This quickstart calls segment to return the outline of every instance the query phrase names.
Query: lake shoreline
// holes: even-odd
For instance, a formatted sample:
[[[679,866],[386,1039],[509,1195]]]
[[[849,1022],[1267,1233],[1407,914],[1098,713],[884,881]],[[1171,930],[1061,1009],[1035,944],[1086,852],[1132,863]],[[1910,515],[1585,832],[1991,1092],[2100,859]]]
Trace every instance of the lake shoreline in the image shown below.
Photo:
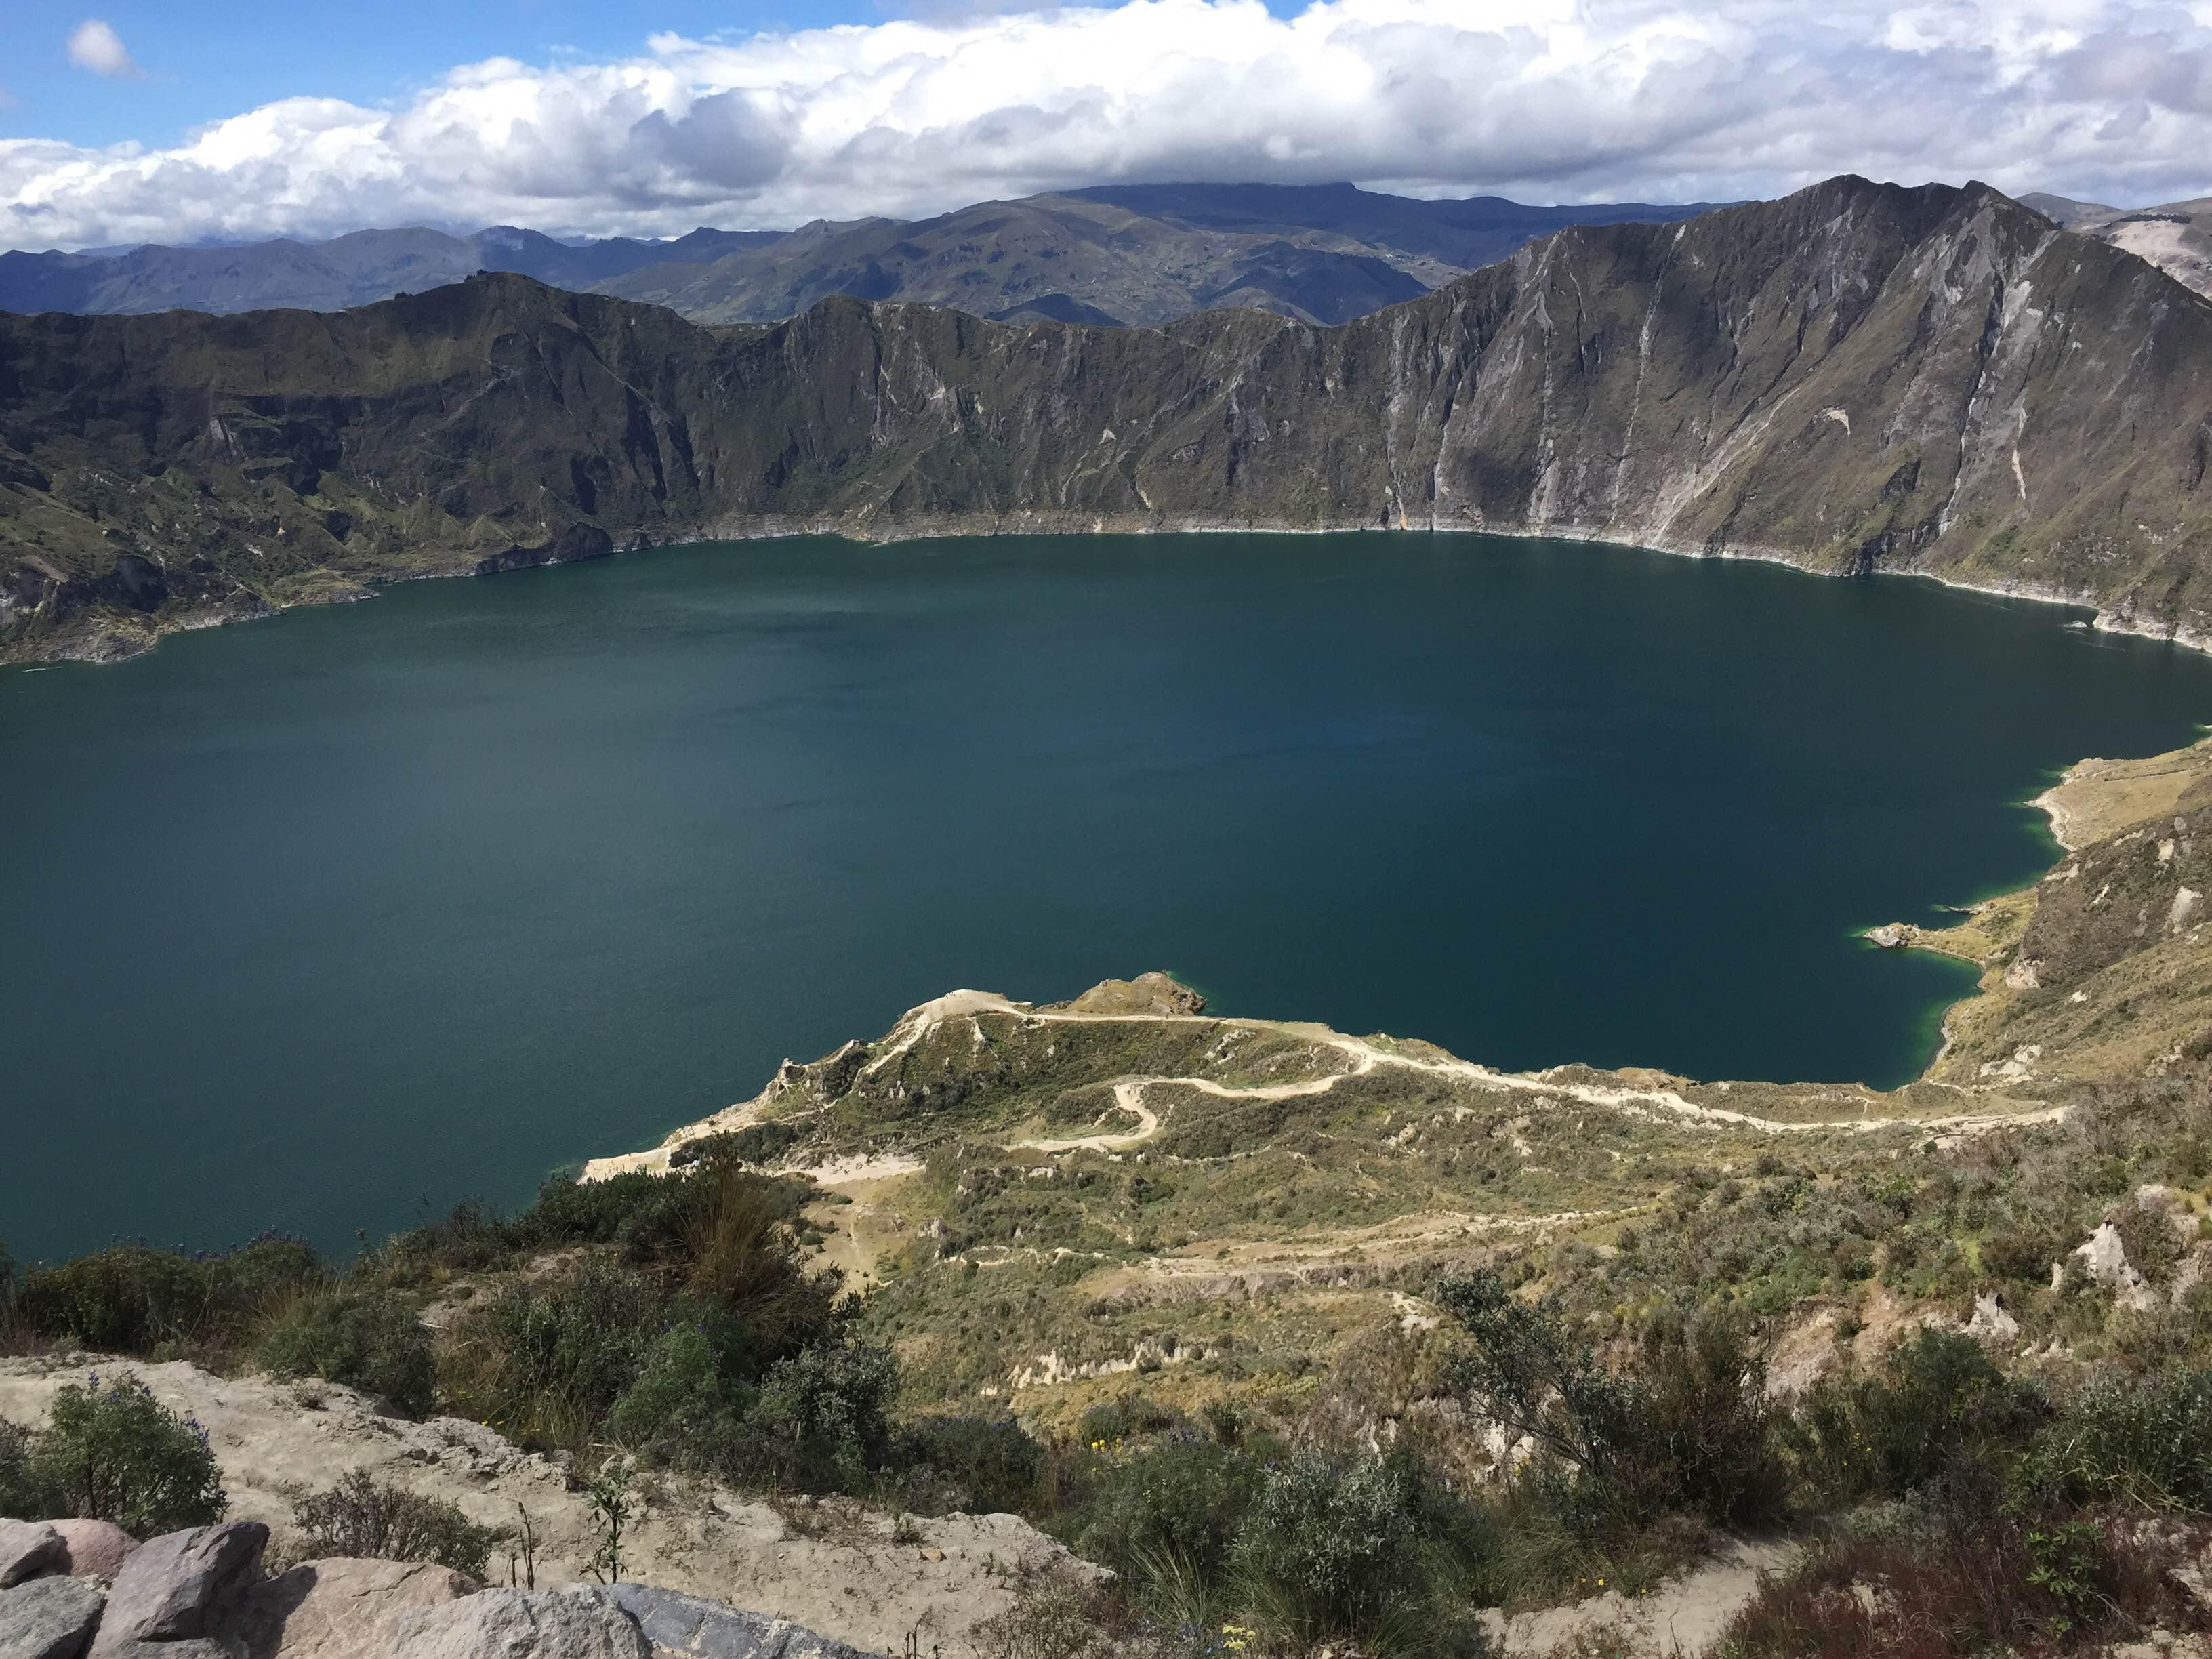
[[[1152,515],[1025,513],[1013,515],[946,514],[907,519],[886,528],[867,521],[763,517],[715,524],[688,535],[653,538],[639,535],[580,556],[561,557],[557,544],[411,571],[347,578],[281,604],[252,595],[251,604],[227,599],[131,621],[112,613],[88,613],[85,624],[39,651],[21,651],[19,641],[0,641],[0,667],[69,662],[102,665],[127,661],[152,651],[165,635],[275,617],[296,610],[373,599],[380,588],[426,580],[495,575],[719,542],[743,543],[827,537],[866,544],[1008,537],[1234,535],[1316,537],[1352,534],[1488,536],[1504,539],[1573,542],[1687,559],[1777,565],[1827,580],[1911,579],[1966,592],[2086,611],[2087,629],[2212,653],[2212,637],[2185,629],[2141,624],[2090,595],[2070,593],[2033,583],[1981,581],[1922,569],[1845,568],[1786,549],[1750,546],[1712,550],[1664,538],[1625,539],[1613,527],[1566,525],[1519,526],[1462,522],[1286,524],[1222,521],[1201,517],[1171,520]]]

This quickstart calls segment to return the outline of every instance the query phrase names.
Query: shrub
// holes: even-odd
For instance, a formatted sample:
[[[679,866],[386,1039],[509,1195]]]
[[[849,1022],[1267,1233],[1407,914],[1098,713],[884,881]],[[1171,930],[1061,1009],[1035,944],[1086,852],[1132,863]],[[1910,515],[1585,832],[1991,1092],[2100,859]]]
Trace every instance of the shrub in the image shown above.
[[[468,1200],[456,1206],[447,1215],[392,1238],[380,1256],[380,1266],[403,1279],[416,1279],[428,1266],[474,1272],[501,1266],[510,1261],[522,1243],[514,1226],[478,1201]]]
[[[1771,1519],[1784,1507],[1788,1479],[1775,1447],[1775,1411],[1767,1396],[1765,1358],[1742,1316],[1723,1309],[1707,1309],[1687,1319],[1674,1314],[1663,1319],[1639,1342],[1633,1413],[1636,1442],[1620,1461],[1638,1466],[1629,1483],[1653,1507],[1689,1510],[1717,1524],[1750,1524]]]
[[[1102,1448],[1122,1440],[1175,1427],[1182,1421],[1178,1414],[1139,1395],[1128,1393],[1114,1401],[1103,1401],[1086,1409],[1079,1421],[1077,1437],[1084,1445]]]
[[[1016,1513],[1035,1506],[1043,1468],[1043,1450],[1014,1419],[929,1415],[907,1424],[894,1436],[890,1462],[899,1472],[906,1506],[921,1512]]]
[[[489,1335],[501,1361],[500,1389],[520,1417],[528,1418],[551,1403],[597,1424],[635,1379],[659,1319],[659,1297],[637,1273],[597,1259],[587,1261],[568,1279],[514,1286],[494,1304],[488,1316]]]
[[[672,1325],[648,1348],[638,1376],[617,1401],[610,1417],[609,1429],[618,1441],[656,1459],[696,1468],[712,1468],[726,1459],[732,1434],[750,1408],[755,1393],[737,1379],[718,1351],[705,1320]]]
[[[975,1626],[972,1641],[981,1659],[1110,1659],[1125,1650],[1093,1613],[1096,1592],[1077,1581],[1061,1577],[1037,1575],[1024,1577],[1017,1584],[1012,1601],[1004,1610]]]
[[[705,1172],[684,1184],[702,1194],[696,1213],[685,1219],[683,1238],[685,1288],[691,1296],[720,1308],[745,1326],[749,1347],[762,1367],[828,1338],[835,1328],[841,1279],[834,1273],[810,1275],[793,1223],[790,1188],[733,1168]]]
[[[32,1479],[48,1495],[48,1502],[69,1515],[112,1521],[140,1538],[210,1523],[220,1518],[228,1503],[204,1429],[161,1405],[141,1382],[126,1376],[102,1390],[95,1376],[92,1389],[70,1384],[55,1395],[47,1428],[33,1440]]]
[[[1455,1360],[1454,1376],[1476,1414],[1530,1440],[1537,1449],[1534,1478],[1548,1482],[1561,1506],[1585,1532],[1675,1510],[1697,1511],[1720,1522],[1756,1519],[1778,1507],[1785,1483],[1773,1449],[1771,1411],[1765,1398],[1765,1362],[1740,1317],[1717,1310],[1662,1318],[1643,1339],[1633,1376],[1607,1370],[1589,1345],[1571,1335],[1556,1304],[1519,1301],[1493,1273],[1443,1281],[1437,1299],[1465,1325],[1474,1345]]]
[[[118,1244],[64,1263],[29,1269],[16,1296],[16,1316],[38,1335],[52,1340],[70,1339],[98,1350],[148,1355],[165,1345],[198,1344],[218,1346],[238,1339],[264,1310],[288,1294],[316,1282],[322,1272],[311,1248],[300,1240],[270,1235],[222,1255],[190,1255],[155,1249],[143,1244]]]
[[[412,1417],[428,1416],[434,1403],[434,1373],[429,1334],[404,1297],[388,1291],[333,1289],[313,1294],[298,1302],[264,1340],[258,1352],[260,1364],[278,1376],[317,1376],[378,1396]]]
[[[31,1433],[26,1428],[0,1419],[0,1517],[36,1518],[46,1514],[50,1503],[33,1479]]]
[[[1365,1634],[1413,1613],[1431,1599],[1417,1518],[1419,1472],[1403,1457],[1340,1462],[1304,1450],[1268,1469],[1239,1541],[1237,1559],[1255,1604],[1273,1620],[1307,1643],[1335,1633]]]
[[[1782,1431],[1802,1479],[1819,1495],[1844,1501],[1872,1494],[1899,1496],[1925,1486],[1967,1462],[2000,1455],[2007,1444],[2025,1441],[2042,1414],[2041,1401],[2030,1386],[2005,1377],[1978,1342],[1961,1334],[1924,1328],[1891,1351],[1876,1376],[1836,1375],[1818,1383]]]
[[[1207,1440],[1194,1437],[1171,1438],[1108,1466],[1096,1479],[1077,1544],[1083,1553],[1139,1582],[1158,1576],[1164,1568],[1189,1574],[1209,1589],[1224,1583],[1247,1515],[1259,1495],[1264,1473],[1255,1459]]]
[[[2174,1370],[2135,1379],[2094,1382],[2035,1436],[2015,1474],[2016,1489],[2041,1505],[2115,1499],[2200,1511],[2212,1510],[2212,1370]]]
[[[762,1388],[755,1415],[756,1425],[776,1450],[777,1475],[808,1486],[854,1485],[883,1461],[890,1435],[886,1411],[899,1386],[897,1364],[887,1347],[854,1344],[805,1349],[771,1369]]]
[[[434,1564],[482,1579],[495,1536],[490,1529],[472,1524],[455,1505],[375,1481],[364,1471],[356,1469],[331,1489],[300,1500],[294,1516],[309,1557],[362,1557]]]

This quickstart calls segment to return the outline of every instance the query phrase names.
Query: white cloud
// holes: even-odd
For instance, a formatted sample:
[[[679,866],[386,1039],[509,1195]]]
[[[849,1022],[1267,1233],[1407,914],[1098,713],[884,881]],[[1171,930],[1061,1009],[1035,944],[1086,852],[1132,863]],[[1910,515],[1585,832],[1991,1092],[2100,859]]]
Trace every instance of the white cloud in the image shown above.
[[[104,20],[90,19],[80,24],[69,36],[66,46],[69,59],[76,65],[102,76],[135,78],[143,74],[114,28]]]
[[[1775,194],[1843,170],[1906,180],[1983,179],[2134,204],[2203,192],[2212,182],[2212,6],[2143,0],[1316,0],[1285,19],[1257,0],[1125,0],[1109,7],[916,15],[875,24],[702,40],[663,33],[623,61],[470,64],[388,109],[301,96],[249,111],[161,149],[0,140],[0,244],[29,247],[342,231],[372,224],[520,222],[556,232],[669,234],[704,222],[733,227],[943,210],[970,201],[1113,180],[1355,180],[1426,194],[1494,191],[1534,200],[1731,198]]]

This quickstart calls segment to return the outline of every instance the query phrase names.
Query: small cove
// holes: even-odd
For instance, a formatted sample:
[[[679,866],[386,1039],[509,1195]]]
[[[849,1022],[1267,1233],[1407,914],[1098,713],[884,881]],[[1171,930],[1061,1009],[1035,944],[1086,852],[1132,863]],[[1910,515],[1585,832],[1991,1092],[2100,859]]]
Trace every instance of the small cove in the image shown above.
[[[130,664],[0,672],[0,999],[11,1028],[3,1116],[23,1156],[0,1164],[0,1243],[36,1258],[127,1237],[216,1247],[274,1226],[339,1247],[475,1196],[514,1204],[551,1169],[637,1145],[757,1089],[785,1054],[810,1057],[956,985],[1046,1000],[1153,966],[1179,971],[1234,1012],[1421,1036],[1487,1064],[1655,1065],[1694,1076],[1903,1082],[1933,1054],[1942,1009],[1974,981],[1966,963],[1872,950],[1852,934],[2033,881],[2055,854],[2033,795],[2075,758],[2177,748],[2212,714],[2212,659],[2066,625],[2085,612],[1902,581],[1855,582],[1577,543],[1361,534],[708,544],[473,582],[414,583],[370,603],[177,637]]]

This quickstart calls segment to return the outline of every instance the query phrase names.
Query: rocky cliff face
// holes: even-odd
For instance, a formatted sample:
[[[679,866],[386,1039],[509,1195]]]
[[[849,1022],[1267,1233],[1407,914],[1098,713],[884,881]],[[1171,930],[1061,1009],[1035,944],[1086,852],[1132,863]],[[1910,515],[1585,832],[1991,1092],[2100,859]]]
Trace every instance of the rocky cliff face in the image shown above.
[[[1984,186],[1906,190],[1848,179],[1674,226],[1574,227],[1427,296],[1331,330],[1249,313],[1213,313],[1152,331],[990,324],[953,311],[835,299],[775,326],[707,329],[655,308],[495,276],[341,314],[0,319],[0,649],[13,656],[131,647],[163,625],[341,594],[377,580],[569,558],[665,539],[830,528],[864,537],[968,531],[1396,526],[1601,537],[1692,552],[1766,556],[1831,572],[1906,570],[2095,602],[2132,627],[2212,635],[2212,521],[2203,483],[2212,449],[2212,305],[2124,251],[2075,235]]]

